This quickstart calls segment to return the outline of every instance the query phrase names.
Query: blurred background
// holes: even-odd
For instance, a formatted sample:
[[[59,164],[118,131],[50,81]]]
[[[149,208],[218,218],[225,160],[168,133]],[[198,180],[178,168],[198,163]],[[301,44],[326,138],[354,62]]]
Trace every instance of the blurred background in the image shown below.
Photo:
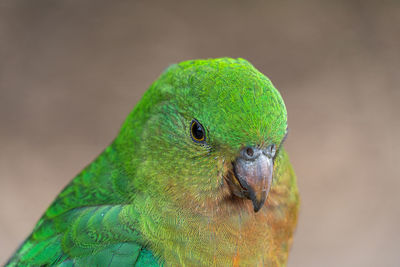
[[[306,1],[102,1],[2,0],[0,4],[0,264],[4,262],[30,232],[38,219],[57,194],[83,167],[94,159],[115,137],[123,120],[147,88],[169,64],[189,59],[229,56],[246,58],[271,79],[282,94],[288,108],[290,132],[286,146],[297,174],[302,198],[301,213],[288,266],[400,266],[400,174],[395,165],[399,162],[400,68],[400,1],[353,1],[347,0],[325,1],[310,0]]]

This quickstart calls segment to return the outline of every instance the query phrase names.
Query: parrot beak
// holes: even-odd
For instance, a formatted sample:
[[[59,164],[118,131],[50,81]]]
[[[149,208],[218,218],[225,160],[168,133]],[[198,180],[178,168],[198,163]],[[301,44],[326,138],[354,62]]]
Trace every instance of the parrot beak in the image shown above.
[[[233,174],[237,181],[232,181],[232,177],[229,185],[231,190],[236,196],[251,199],[255,212],[258,212],[264,204],[266,200],[272,183],[273,169],[273,155],[260,149],[252,147],[247,147],[242,150],[240,155],[233,163]],[[268,147],[266,151],[272,151]]]

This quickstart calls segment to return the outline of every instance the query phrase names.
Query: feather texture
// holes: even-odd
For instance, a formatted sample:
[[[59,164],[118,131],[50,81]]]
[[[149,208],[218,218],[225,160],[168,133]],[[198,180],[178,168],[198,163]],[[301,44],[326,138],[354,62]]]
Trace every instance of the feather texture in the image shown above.
[[[279,93],[268,79],[244,59],[217,59],[188,61],[171,66],[150,87],[125,121],[117,138],[60,193],[39,221],[33,231],[8,262],[6,266],[285,266],[298,214],[299,200],[295,176],[286,152],[281,146],[287,132],[287,117],[285,105]],[[233,171],[229,168],[242,148],[251,146],[263,149],[271,145],[280,147],[274,160],[274,172],[272,185],[265,206],[256,214],[250,200],[233,196],[226,183],[226,174]],[[192,141],[190,123],[194,118],[205,127],[205,141],[200,144]]]

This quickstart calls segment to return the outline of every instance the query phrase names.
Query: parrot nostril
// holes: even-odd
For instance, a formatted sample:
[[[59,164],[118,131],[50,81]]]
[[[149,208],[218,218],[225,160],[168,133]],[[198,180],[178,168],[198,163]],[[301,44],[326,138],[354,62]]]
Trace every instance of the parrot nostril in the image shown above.
[[[255,147],[244,147],[240,152],[240,158],[247,161],[252,161],[258,158],[258,157],[262,152],[262,151]]]
[[[249,148],[246,149],[246,153],[248,157],[251,157],[249,158],[253,157],[254,153],[254,150],[253,149],[249,147]]]
[[[273,143],[273,145],[268,146],[263,152],[266,156],[270,158],[274,158],[276,153],[276,147]]]

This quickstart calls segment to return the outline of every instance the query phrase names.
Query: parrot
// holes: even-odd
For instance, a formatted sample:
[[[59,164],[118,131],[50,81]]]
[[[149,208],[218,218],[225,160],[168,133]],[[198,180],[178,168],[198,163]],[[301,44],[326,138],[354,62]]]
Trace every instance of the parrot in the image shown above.
[[[283,145],[288,133],[287,111],[282,97],[270,80],[245,59],[221,58],[190,60],[171,65],[151,85],[124,121],[116,138],[61,191],[39,220],[31,233],[7,262],[5,266],[178,266],[286,266],[297,222],[300,201],[296,176]]]

